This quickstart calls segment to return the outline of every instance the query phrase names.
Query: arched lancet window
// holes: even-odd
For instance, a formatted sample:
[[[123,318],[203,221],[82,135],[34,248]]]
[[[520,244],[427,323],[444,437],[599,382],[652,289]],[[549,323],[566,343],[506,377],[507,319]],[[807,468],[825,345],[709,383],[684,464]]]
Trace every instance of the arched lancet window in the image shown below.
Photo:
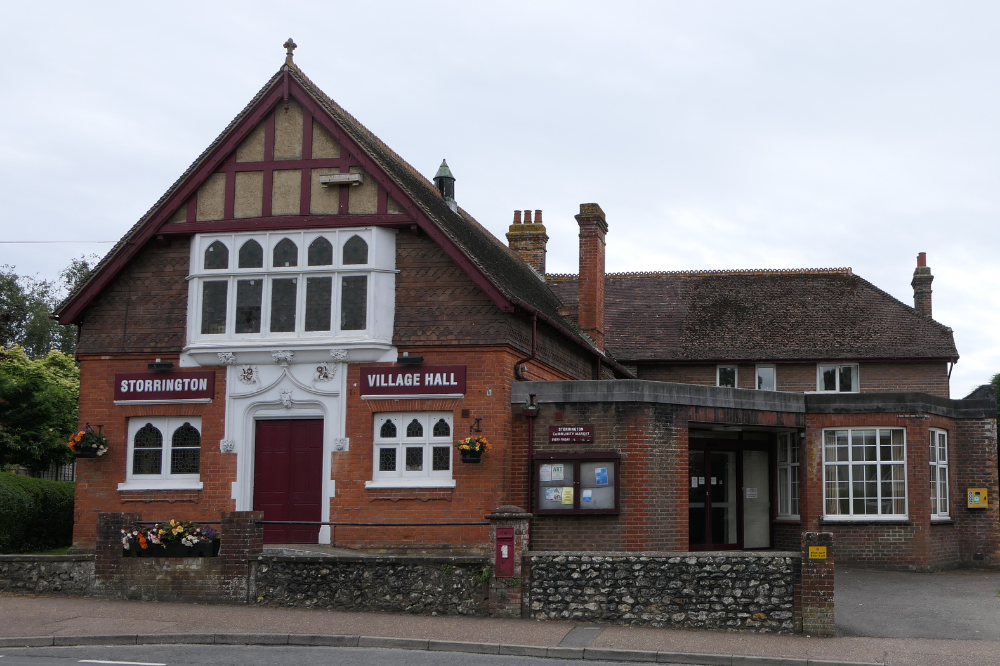
[[[200,462],[200,433],[189,422],[185,423],[174,431],[171,440],[171,474],[199,474]]]
[[[450,436],[450,427],[446,420],[442,418],[438,420],[435,424],[433,428],[433,436],[438,437],[443,437]]]
[[[368,264],[368,244],[360,236],[354,235],[344,244],[343,251],[343,265]]]
[[[318,237],[308,246],[308,266],[323,266],[332,265],[333,261],[333,246],[325,237]]]
[[[397,430],[395,425],[391,419],[387,419],[381,427],[380,432],[380,437],[388,439],[389,438],[395,438],[397,435]]]
[[[206,270],[219,269],[228,269],[229,265],[229,251],[226,245],[220,241],[216,240],[209,245],[204,254],[204,267]]]
[[[133,455],[133,474],[160,474],[162,467],[162,455],[163,437],[161,432],[152,423],[148,423],[136,432],[133,441],[134,450]]]
[[[288,238],[284,238],[275,245],[273,252],[273,266],[278,267],[293,267],[298,265],[298,249],[295,243]]]
[[[406,437],[419,437],[423,436],[423,428],[421,423],[417,419],[413,419],[407,426],[406,431]]]
[[[240,247],[238,261],[238,268],[263,268],[263,250],[260,244],[256,241],[251,239],[246,242]]]

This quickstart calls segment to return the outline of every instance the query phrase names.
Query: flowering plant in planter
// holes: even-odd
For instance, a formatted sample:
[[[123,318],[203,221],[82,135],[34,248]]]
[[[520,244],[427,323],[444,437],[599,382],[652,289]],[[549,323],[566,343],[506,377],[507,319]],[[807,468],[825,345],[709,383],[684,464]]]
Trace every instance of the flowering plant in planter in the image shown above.
[[[460,452],[462,462],[471,463],[478,463],[483,453],[489,451],[491,447],[486,438],[482,436],[467,437],[454,445]]]
[[[167,546],[173,544],[183,547],[192,548],[204,542],[213,542],[218,539],[218,532],[211,527],[190,521],[172,521],[151,525],[135,524],[130,528],[121,530],[122,536],[122,548],[127,551],[135,549],[141,551],[151,551],[150,555],[159,555],[161,551],[165,551]]]
[[[102,456],[109,450],[108,441],[107,437],[100,431],[103,426],[98,426],[98,432],[95,432],[87,422],[84,428],[72,434],[67,444],[71,451],[78,457],[88,457],[92,458]]]

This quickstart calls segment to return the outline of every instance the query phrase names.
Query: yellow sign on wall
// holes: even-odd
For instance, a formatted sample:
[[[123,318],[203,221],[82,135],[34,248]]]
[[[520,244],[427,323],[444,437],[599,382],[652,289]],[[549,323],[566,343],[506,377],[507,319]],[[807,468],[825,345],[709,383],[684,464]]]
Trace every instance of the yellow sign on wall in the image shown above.
[[[809,546],[809,559],[818,559],[823,560],[827,559],[827,546]]]
[[[967,488],[968,501],[967,508],[988,508],[988,496],[986,488]]]

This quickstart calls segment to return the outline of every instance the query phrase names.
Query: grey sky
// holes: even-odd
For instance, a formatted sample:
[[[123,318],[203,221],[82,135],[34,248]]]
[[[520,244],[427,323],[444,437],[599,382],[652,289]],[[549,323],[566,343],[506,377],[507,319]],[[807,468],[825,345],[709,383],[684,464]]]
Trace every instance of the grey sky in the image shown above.
[[[282,42],[291,35],[299,45],[295,60],[317,84],[429,177],[445,156],[455,172],[457,200],[501,239],[514,209],[544,209],[549,235],[549,271],[575,273],[577,244],[574,215],[580,202],[598,202],[609,216],[608,271],[846,266],[908,304],[913,302],[910,282],[917,252],[926,250],[934,275],[934,317],[953,328],[962,358],[954,370],[952,394],[959,397],[1000,370],[1000,270],[997,259],[1000,158],[1000,102],[995,71],[1000,60],[1000,5],[984,2],[655,2],[351,3],[328,1],[281,3],[7,3],[0,28],[8,52],[0,68],[0,187],[2,240],[116,240],[147,210],[283,62]],[[76,255],[106,251],[107,245],[0,245],[0,263],[15,264],[20,272],[52,277]]]

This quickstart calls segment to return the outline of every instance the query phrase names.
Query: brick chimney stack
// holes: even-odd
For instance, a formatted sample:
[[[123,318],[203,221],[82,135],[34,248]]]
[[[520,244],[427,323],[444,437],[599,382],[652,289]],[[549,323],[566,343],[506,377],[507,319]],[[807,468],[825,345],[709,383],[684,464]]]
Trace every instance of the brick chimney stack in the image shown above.
[[[608,228],[604,212],[597,203],[580,204],[580,213],[575,216],[580,227],[579,244],[579,288],[578,319],[580,328],[592,338],[599,350],[604,351],[604,304],[605,282],[605,239]]]
[[[926,252],[920,252],[917,257],[917,266],[914,272],[911,284],[914,291],[914,308],[920,312],[930,317],[932,316],[932,291],[931,284],[934,279],[930,269],[926,263]]]
[[[515,210],[513,220],[506,235],[509,247],[513,250],[544,279],[546,264],[546,246],[548,239],[545,228],[542,222],[542,210],[535,210],[534,222],[532,222],[532,210],[524,210],[524,220],[522,224],[522,211]]]

